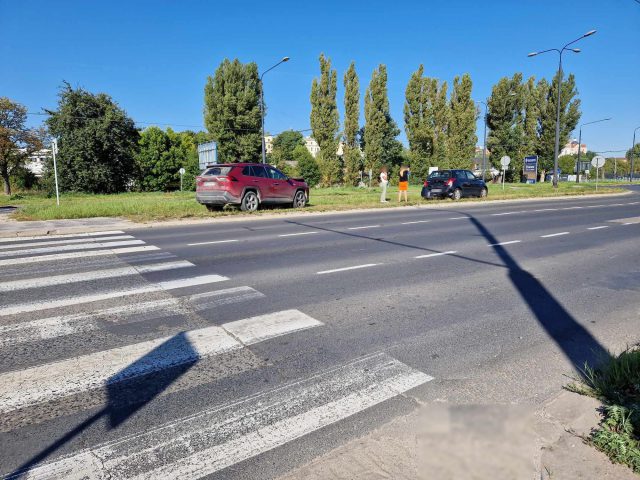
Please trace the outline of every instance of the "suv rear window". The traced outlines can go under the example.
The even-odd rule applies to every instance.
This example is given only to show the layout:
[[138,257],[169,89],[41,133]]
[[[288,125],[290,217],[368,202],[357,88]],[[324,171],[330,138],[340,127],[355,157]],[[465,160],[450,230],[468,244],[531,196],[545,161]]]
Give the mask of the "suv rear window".
[[228,175],[231,170],[234,167],[228,166],[215,166],[207,169],[202,175],[207,176],[224,176]]
[[450,171],[435,171],[430,174],[428,178],[433,179],[449,179],[451,175],[450,176]]

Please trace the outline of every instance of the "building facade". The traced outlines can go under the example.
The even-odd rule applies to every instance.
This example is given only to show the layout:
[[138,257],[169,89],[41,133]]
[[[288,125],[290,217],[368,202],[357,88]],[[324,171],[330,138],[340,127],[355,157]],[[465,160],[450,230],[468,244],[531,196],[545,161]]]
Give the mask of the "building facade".
[[[578,142],[576,139],[572,139],[564,146],[560,152],[559,156],[568,155],[578,155]],[[580,144],[580,150],[581,154],[585,154],[587,152],[587,148],[586,144]]]

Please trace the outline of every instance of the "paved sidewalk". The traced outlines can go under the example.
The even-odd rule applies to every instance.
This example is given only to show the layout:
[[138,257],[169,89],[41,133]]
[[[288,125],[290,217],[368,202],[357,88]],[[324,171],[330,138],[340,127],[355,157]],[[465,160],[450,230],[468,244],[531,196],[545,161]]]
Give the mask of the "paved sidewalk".
[[0,237],[32,236],[79,233],[106,230],[118,230],[126,228],[134,228],[140,225],[125,219],[102,217],[82,219],[56,220],[46,221],[16,221],[8,218],[8,214],[12,212],[7,209],[0,209]]
[[584,443],[578,435],[587,435],[599,422],[598,402],[594,399],[563,391],[539,407],[512,405],[456,405],[437,403],[421,406],[411,414],[393,421],[363,437],[338,448],[284,476],[279,480],[372,480],[485,479],[498,480],[529,479],[533,480],[578,479],[594,479],[639,480],[627,467],[612,464],[605,455]]

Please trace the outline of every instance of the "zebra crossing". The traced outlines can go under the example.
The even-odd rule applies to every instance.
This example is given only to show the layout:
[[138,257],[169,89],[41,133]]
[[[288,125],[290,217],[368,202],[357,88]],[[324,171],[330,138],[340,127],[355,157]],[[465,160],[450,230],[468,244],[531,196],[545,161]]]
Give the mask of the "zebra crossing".
[[[227,312],[247,301],[259,304],[266,296],[249,285],[234,285],[231,278],[202,270],[195,264],[117,230],[71,235],[0,239],[0,293],[0,356],[8,361],[0,368],[0,476],[11,478],[57,479],[90,478],[201,478],[322,429],[429,382],[433,378],[381,352],[306,377],[224,402],[205,405],[195,413],[173,416],[123,436],[111,435],[109,439],[61,454],[57,451],[93,424],[107,419],[110,430],[118,429],[129,417],[154,400],[182,395],[192,389],[265,368],[265,362],[252,348],[276,338],[327,327],[324,323],[299,310],[290,309],[237,318]],[[12,436],[87,414],[93,414],[73,428],[60,432],[60,438],[43,450],[18,458],[7,458]],[[209,320],[215,312],[223,312],[215,323]]]

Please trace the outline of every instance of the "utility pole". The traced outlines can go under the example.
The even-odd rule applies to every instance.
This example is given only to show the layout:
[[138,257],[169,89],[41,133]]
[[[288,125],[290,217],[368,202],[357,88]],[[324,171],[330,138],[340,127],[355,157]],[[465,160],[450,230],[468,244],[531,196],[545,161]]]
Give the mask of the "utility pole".
[[263,78],[266,73],[275,68],[282,63],[289,61],[291,57],[283,57],[280,61],[271,67],[261,74],[259,78],[260,82],[260,102],[261,124],[261,149],[262,163],[266,165],[265,133],[264,126],[264,97]]

